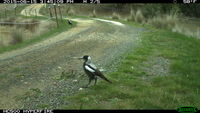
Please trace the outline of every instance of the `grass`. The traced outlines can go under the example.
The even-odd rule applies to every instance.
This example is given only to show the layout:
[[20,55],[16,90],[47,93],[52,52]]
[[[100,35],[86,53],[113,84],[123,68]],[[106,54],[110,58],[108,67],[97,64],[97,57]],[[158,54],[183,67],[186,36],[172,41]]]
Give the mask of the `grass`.
[[[141,45],[137,47],[134,51],[127,53],[125,59],[118,68],[118,71],[111,73],[106,76],[114,82],[111,85],[103,81],[98,83],[97,85],[81,91],[77,94],[71,97],[63,97],[71,104],[67,105],[60,106],[61,109],[176,109],[181,106],[194,106],[200,109],[200,98],[199,94],[200,82],[199,83],[200,75],[200,40],[193,38],[188,37],[184,35],[166,30],[162,30],[154,29],[154,32],[147,32],[142,35],[142,40]],[[158,76],[154,75],[150,77],[140,66],[144,66],[144,62],[148,61],[151,55],[153,58],[160,57],[170,60],[170,71],[168,72],[168,76]],[[150,69],[153,65],[147,65]],[[131,25],[131,22],[126,22]]]
[[29,40],[24,41],[21,43],[19,43],[17,44],[4,47],[1,47],[0,49],[0,53],[5,53],[3,52],[9,51],[20,48],[27,46],[31,44],[33,44],[40,41],[45,39],[56,35],[71,28],[76,26],[76,23],[77,22],[72,22],[75,23],[75,24],[71,25],[71,26],[66,23],[67,22],[63,23],[62,21],[62,24],[60,19],[59,21],[59,26],[60,24],[59,28],[57,28],[53,29],[46,33],[42,34],[39,36],[33,38]]

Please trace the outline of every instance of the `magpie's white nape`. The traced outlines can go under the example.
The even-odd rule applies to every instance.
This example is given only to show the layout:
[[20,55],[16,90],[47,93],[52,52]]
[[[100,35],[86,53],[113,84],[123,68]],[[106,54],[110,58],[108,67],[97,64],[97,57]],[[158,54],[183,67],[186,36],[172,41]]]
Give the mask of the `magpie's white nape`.
[[72,23],[68,18],[67,20],[68,24],[71,25],[72,25]]

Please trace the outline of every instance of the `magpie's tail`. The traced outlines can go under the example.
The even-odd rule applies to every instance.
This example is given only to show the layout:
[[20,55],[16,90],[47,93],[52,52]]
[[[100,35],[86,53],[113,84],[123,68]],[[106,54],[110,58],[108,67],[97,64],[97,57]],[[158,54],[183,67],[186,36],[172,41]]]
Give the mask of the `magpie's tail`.
[[104,76],[100,76],[101,78],[110,83],[113,83],[109,80]]

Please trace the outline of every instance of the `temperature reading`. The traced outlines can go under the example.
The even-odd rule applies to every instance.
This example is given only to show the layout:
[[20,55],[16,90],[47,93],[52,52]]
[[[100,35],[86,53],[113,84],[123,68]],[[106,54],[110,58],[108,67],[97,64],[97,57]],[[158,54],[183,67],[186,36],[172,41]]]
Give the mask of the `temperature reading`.
[[96,4],[94,3],[99,4],[100,2],[100,0],[90,0],[90,3]]

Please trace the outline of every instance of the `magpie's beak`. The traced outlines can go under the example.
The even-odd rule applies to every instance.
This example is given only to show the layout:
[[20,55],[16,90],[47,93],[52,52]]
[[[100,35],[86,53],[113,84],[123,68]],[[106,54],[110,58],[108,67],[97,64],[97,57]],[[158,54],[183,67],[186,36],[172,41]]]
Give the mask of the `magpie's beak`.
[[83,57],[79,57],[78,59],[83,59]]
[[75,59],[83,59],[83,57],[72,57]]

